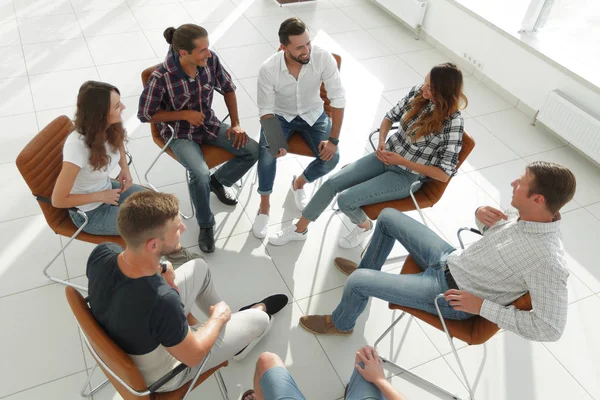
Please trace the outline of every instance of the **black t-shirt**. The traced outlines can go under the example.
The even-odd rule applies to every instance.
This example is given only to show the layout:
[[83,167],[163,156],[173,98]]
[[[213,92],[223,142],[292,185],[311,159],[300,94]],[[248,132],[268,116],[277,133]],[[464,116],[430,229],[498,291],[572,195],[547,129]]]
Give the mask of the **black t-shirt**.
[[167,347],[175,346],[183,341],[188,332],[188,326],[184,309],[178,292],[169,286],[160,274],[136,279],[132,279],[124,275],[118,267],[117,257],[124,249],[113,243],[104,243],[97,246],[90,255],[87,265],[87,275],[89,282],[89,298],[92,314],[108,335],[114,340],[116,344],[128,354],[139,355],[150,353],[160,345]]

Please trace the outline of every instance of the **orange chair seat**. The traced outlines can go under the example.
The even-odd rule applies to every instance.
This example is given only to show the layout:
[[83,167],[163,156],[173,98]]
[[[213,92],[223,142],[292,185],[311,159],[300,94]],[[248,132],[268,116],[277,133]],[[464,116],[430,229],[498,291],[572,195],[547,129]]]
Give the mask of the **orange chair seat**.
[[[98,244],[106,242],[112,242],[118,244],[123,248],[127,247],[124,241],[120,236],[114,236],[94,235],[81,231],[77,237],[77,239],[82,241],[91,243]],[[51,227],[55,233],[66,237],[70,237],[76,232],[77,228],[73,223],[68,215],[60,224]]]
[[[219,147],[207,144],[201,144],[202,153],[209,168],[213,168],[234,158],[234,155]],[[158,131],[157,125],[153,123],[151,126],[151,131],[153,140],[161,149],[166,143]],[[178,160],[171,148],[167,148],[165,152],[174,159]]]
[[[404,212],[415,210],[415,206],[411,197],[401,199],[367,205],[361,207],[363,211],[367,214],[368,218],[372,220],[376,220],[383,209],[388,208],[392,208]],[[415,194],[415,198],[420,207],[423,208],[432,207],[434,204],[426,194],[424,191],[418,190]]]
[[[459,339],[471,345],[482,344],[491,338],[500,328],[492,322],[480,316],[477,316],[463,321],[445,319],[446,325],[451,336]],[[389,303],[388,308],[403,311],[411,315],[442,331],[444,330],[440,320],[437,314],[433,314],[420,310]],[[415,274],[423,272],[423,271],[409,254],[401,270],[401,274]],[[527,293],[511,304],[520,310],[532,310],[531,299],[529,293]]]

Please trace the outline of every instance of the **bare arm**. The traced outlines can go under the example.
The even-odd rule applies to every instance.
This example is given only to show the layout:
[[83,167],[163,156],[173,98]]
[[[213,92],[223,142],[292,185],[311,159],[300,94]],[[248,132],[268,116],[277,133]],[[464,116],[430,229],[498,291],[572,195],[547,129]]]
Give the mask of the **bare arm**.
[[387,118],[383,118],[382,122],[379,129],[379,144],[385,143],[386,138],[393,124],[391,120]]
[[166,350],[175,358],[189,367],[195,366],[201,363],[204,358],[209,353],[217,338],[221,328],[226,322],[221,319],[211,317],[201,328],[194,332],[190,328],[184,340],[176,346],[166,347]]
[[109,190],[100,192],[85,194],[70,194],[76,178],[81,168],[71,162],[63,162],[62,168],[53,190],[51,199],[53,207],[62,208],[69,208],[96,202],[108,202],[107,192],[119,191],[117,190]]
[[335,139],[339,138],[340,133],[344,114],[344,108],[333,108],[332,106],[332,125],[330,135],[330,137],[337,138]]
[[402,394],[397,391],[388,380],[384,379],[374,382],[374,383],[379,389],[382,393],[385,399],[390,400],[408,400],[408,398]]
[[224,93],[224,98],[229,114],[231,122],[231,126],[239,126],[240,123],[239,118],[237,103],[237,98],[235,93],[236,92],[232,90]]

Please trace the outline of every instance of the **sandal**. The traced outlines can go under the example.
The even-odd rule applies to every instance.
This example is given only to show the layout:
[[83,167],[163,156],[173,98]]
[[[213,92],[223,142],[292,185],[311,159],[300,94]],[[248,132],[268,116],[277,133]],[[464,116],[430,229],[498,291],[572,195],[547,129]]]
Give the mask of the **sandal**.
[[[250,396],[255,394],[255,391],[252,389],[248,389],[250,390],[245,391],[241,397],[241,400],[246,400],[246,397]],[[253,400],[257,399],[256,398],[255,395],[252,399]]]
[[288,301],[288,296],[284,294],[275,294],[265,298],[261,301],[250,304],[239,309],[239,311],[243,311],[249,309],[258,304],[261,303],[265,304],[267,315],[271,316],[277,313],[287,305]]

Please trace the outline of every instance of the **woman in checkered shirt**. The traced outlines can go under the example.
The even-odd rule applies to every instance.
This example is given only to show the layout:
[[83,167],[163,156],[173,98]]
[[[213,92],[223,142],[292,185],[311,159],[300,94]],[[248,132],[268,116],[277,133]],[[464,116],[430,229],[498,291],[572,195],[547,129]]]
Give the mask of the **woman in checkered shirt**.
[[[305,208],[299,221],[270,237],[268,242],[274,245],[282,245],[294,240],[305,240],[309,222],[315,221],[337,195],[339,208],[357,226],[338,242],[343,249],[356,247],[371,234],[373,225],[360,206],[407,198],[410,194],[410,187],[414,182],[418,182],[414,190],[418,190],[424,177],[446,182],[455,174],[462,143],[464,123],[460,110],[468,104],[467,99],[463,92],[463,76],[459,68],[450,62],[433,67],[426,77],[423,85],[416,86],[386,114],[380,126],[377,150],[349,165],[329,178],[319,189]],[[400,123],[397,130],[386,140],[394,122]]]

